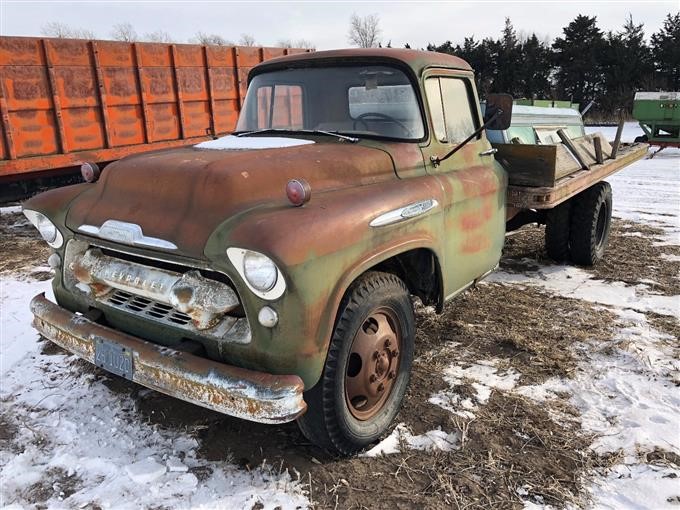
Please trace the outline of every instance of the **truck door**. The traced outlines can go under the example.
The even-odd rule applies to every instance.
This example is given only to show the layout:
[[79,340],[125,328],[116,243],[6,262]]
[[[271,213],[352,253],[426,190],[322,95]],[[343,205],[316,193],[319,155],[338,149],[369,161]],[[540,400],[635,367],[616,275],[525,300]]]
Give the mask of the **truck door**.
[[442,206],[443,220],[441,247],[445,297],[449,297],[465,287],[475,279],[494,268],[499,261],[505,233],[505,199],[507,180],[506,172],[495,160],[492,148],[484,132],[474,139],[448,159],[437,165],[431,162],[433,157],[442,157],[473,133],[482,124],[481,116],[472,74],[466,72],[436,71],[425,76],[424,87],[433,132],[428,143],[423,149],[429,173],[435,175],[441,185],[445,202]]

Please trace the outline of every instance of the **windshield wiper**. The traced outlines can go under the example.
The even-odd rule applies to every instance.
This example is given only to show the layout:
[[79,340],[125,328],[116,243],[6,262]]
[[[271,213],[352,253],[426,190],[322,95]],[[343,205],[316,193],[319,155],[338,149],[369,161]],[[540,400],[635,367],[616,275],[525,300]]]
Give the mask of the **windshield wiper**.
[[232,135],[239,137],[243,136],[247,136],[253,134],[266,133],[270,132],[289,133],[293,131],[285,129],[277,128],[265,128],[263,129],[239,132],[239,131],[232,132]]
[[341,134],[336,131],[328,131],[315,129],[313,130],[301,130],[298,132],[313,134],[321,134],[329,136],[333,136],[338,138],[344,140],[354,143],[358,142],[360,138]]
[[314,129],[305,129],[295,130],[279,128],[263,128],[265,129],[238,132],[234,132],[231,134],[238,137],[247,136],[252,134],[269,133],[288,133],[292,134],[296,133],[313,134],[318,134],[335,137],[347,141],[351,143],[355,143],[359,141],[359,138],[341,134],[337,132]]

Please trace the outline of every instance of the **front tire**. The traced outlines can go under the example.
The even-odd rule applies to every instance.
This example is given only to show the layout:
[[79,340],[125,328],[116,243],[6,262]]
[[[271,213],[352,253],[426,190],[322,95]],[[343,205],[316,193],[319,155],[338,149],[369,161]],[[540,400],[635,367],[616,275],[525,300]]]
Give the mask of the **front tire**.
[[413,308],[408,290],[402,280],[392,274],[377,272],[368,272],[352,284],[342,301],[323,373],[319,382],[304,395],[309,409],[298,421],[301,431],[313,443],[340,454],[351,454],[374,442],[388,430],[399,410],[408,384],[414,351],[415,323]]
[[572,261],[577,264],[587,266],[594,265],[603,257],[608,241],[611,226],[612,204],[612,191],[609,183],[602,181],[582,192],[573,199],[570,232],[570,249]]

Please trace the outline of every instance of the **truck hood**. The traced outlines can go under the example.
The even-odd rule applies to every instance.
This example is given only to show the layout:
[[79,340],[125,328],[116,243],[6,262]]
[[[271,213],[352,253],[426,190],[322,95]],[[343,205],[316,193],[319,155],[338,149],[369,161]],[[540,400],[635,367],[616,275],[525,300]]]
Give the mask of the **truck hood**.
[[294,147],[250,150],[218,150],[190,147],[131,156],[108,166],[99,181],[73,201],[66,218],[67,226],[74,231],[91,231],[110,219],[140,225],[144,236],[172,242],[181,254],[202,259],[207,239],[222,222],[252,207],[291,207],[286,197],[285,186],[290,179],[303,178],[311,184],[313,207],[315,194],[350,186],[365,185],[396,179],[395,167],[389,154],[381,149],[333,141],[329,143],[313,143]]

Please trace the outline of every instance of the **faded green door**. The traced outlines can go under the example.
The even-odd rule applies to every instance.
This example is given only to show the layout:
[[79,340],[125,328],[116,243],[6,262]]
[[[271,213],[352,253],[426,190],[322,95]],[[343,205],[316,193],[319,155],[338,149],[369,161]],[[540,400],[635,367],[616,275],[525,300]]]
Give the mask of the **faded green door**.
[[[442,232],[440,241],[443,255],[442,268],[445,296],[449,297],[462,289],[478,277],[493,269],[499,261],[505,233],[505,195],[507,183],[506,173],[494,158],[492,148],[485,135],[481,134],[449,158],[438,165],[429,164],[428,171],[436,176],[441,185],[445,202],[442,206]],[[430,143],[423,150],[427,161],[433,156],[442,157],[470,135],[481,125],[480,112],[471,73],[437,71],[425,76],[425,88],[433,132]]]

